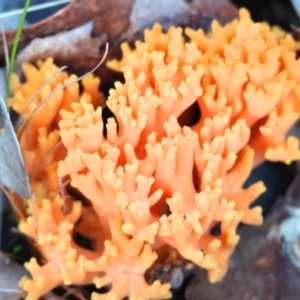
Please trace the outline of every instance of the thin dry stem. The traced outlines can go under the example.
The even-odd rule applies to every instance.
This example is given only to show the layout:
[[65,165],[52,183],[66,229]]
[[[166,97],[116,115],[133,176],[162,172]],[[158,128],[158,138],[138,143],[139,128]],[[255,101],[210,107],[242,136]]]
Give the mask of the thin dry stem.
[[26,214],[20,209],[18,204],[17,204],[15,199],[13,198],[17,196],[15,194],[13,197],[13,194],[8,192],[8,191],[0,182],[0,188],[1,188],[3,192],[9,200],[13,207],[19,218],[19,219],[24,220],[26,219]]
[[33,180],[37,174],[40,169],[41,169],[48,158],[62,145],[62,143],[60,140],[56,145],[49,150],[39,163],[33,171],[31,175],[30,176],[30,180]]
[[22,136],[29,122],[35,115],[43,106],[48,99],[56,93],[71,85],[80,81],[97,70],[103,63],[107,56],[108,52],[108,47],[109,49],[108,43],[106,43],[106,47],[105,52],[101,60],[94,69],[93,69],[87,73],[82,76],[67,83],[61,86],[50,93],[44,98],[40,101],[38,106],[36,107],[32,113],[24,122],[23,126],[20,131],[18,135],[19,140]]
[[5,33],[5,29],[2,21],[0,19],[1,35],[2,33],[3,46],[5,59],[7,74],[8,74],[9,67],[10,63],[9,62],[9,58],[8,47]]
[[68,194],[66,190],[66,187],[69,182],[67,181],[64,183],[62,179],[62,178],[59,177],[58,180],[60,192],[59,192],[62,199],[64,200],[62,208],[62,212],[66,215],[70,213],[72,206],[72,200]]

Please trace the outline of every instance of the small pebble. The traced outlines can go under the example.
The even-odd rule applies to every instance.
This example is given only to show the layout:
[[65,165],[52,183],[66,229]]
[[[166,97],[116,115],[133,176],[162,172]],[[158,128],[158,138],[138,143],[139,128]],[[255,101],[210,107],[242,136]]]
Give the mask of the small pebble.
[[178,289],[182,284],[184,280],[184,275],[181,269],[179,268],[174,268],[171,272],[170,283],[173,289]]

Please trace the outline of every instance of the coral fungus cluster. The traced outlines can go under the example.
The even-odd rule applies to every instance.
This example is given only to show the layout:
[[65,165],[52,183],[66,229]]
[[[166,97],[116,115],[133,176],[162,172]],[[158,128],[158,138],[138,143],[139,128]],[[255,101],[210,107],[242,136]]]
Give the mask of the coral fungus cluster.
[[[248,207],[266,189],[261,181],[245,189],[243,184],[254,167],[265,159],[288,162],[299,158],[298,141],[293,137],[286,138],[287,132],[299,116],[300,78],[300,62],[295,55],[296,44],[289,35],[279,35],[267,25],[253,22],[247,11],[241,9],[239,18],[222,27],[214,20],[211,33],[207,35],[201,30],[185,29],[186,39],[181,28],[171,28],[164,34],[160,25],[156,25],[150,30],[145,30],[145,42],[137,41],[132,51],[127,44],[122,44],[123,60],[110,62],[109,67],[124,74],[124,83],[116,82],[114,88],[110,90],[106,105],[114,115],[105,122],[98,88],[99,80],[90,76],[82,82],[84,92],[80,96],[77,82],[50,97],[23,129],[20,142],[27,170],[31,178],[33,198],[29,203],[28,218],[20,223],[20,230],[32,238],[43,257],[40,265],[34,257],[26,266],[33,278],[22,278],[21,286],[28,294],[27,300],[33,300],[60,284],[94,284],[99,288],[112,285],[107,293],[92,293],[92,299],[122,299],[127,296],[131,299],[169,299],[171,284],[159,282],[159,278],[150,283],[145,280],[145,272],[167,253],[175,252],[174,259],[181,257],[207,270],[211,282],[220,281],[226,272],[230,256],[239,240],[236,230],[239,223],[258,225],[262,223],[261,207]],[[42,99],[57,87],[71,79],[64,72],[57,74],[25,110],[29,100],[56,69],[51,59],[34,67],[28,63],[22,66],[27,82],[23,84],[16,81],[13,87],[14,96],[12,108],[26,118]],[[84,247],[74,237],[79,232],[94,242],[92,247]],[[211,235],[211,229],[220,224],[220,236]],[[70,197],[69,190],[77,195],[77,200]]]

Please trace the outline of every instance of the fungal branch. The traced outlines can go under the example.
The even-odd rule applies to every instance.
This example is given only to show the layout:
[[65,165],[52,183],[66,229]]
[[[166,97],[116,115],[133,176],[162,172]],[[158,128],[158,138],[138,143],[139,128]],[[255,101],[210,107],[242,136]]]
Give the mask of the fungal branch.
[[[299,115],[299,68],[294,67],[300,63],[295,54],[296,44],[289,35],[279,36],[266,24],[254,23],[246,10],[240,9],[240,18],[222,27],[214,20],[211,34],[206,36],[202,30],[171,28],[164,34],[160,25],[145,30],[145,41],[137,41],[133,50],[126,43],[122,45],[123,57],[120,61],[110,61],[108,66],[124,75],[124,83],[116,82],[107,99],[98,91],[99,79],[91,75],[82,79],[83,93],[74,77],[62,71],[47,81],[58,69],[52,59],[37,62],[37,67],[27,63],[22,64],[27,83],[21,83],[15,75],[12,79],[13,109],[23,115],[28,121],[19,140],[27,171],[31,179],[31,188],[36,196],[35,223],[29,203],[28,218],[20,223],[20,230],[34,239],[46,262],[41,266],[34,257],[26,265],[33,278],[22,278],[21,286],[28,294],[27,300],[34,300],[60,284],[95,284],[96,288],[112,285],[106,294],[92,293],[92,299],[122,299],[128,295],[131,299],[169,299],[171,285],[158,279],[149,284],[144,275],[156,262],[171,253],[173,261],[184,259],[207,270],[210,282],[221,281],[227,270],[230,256],[239,241],[236,229],[240,222],[259,226],[263,221],[261,207],[250,207],[253,202],[265,189],[263,182],[258,182],[245,189],[243,185],[254,167],[266,159],[288,163],[300,158],[299,141],[293,137],[284,138]],[[198,106],[202,116],[191,126],[186,125],[183,116],[194,105]],[[73,239],[79,228],[86,238],[93,241],[94,247],[85,248]],[[98,106],[99,100],[104,101],[114,116],[105,121],[102,114],[106,108]],[[66,212],[62,209],[68,193],[77,195]],[[220,223],[220,236],[213,236],[210,230]],[[58,187],[69,180],[70,184],[66,186],[63,193],[57,194]],[[28,104],[30,100],[44,84],[42,91]],[[64,84],[69,84],[65,89],[60,88]]]

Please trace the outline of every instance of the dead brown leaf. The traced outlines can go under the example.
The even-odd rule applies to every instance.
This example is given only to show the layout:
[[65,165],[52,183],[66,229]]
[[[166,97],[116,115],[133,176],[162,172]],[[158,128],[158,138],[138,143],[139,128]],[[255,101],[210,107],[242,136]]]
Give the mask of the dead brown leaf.
[[89,55],[99,55],[98,49],[107,42],[107,35],[104,33],[98,37],[92,38],[91,35],[93,29],[93,25],[92,21],[91,21],[81,26],[68,31],[62,31],[54,35],[49,36],[42,38],[36,38],[30,42],[28,46],[20,52],[17,58],[17,62],[27,61],[31,61],[36,58],[41,59],[46,59],[49,57],[58,57],[58,56],[62,59],[67,60],[68,57],[72,57],[74,60],[77,56],[79,58],[85,53],[89,53]]
[[[59,52],[47,53],[52,56],[57,64],[70,66],[70,71],[75,73],[81,75],[92,69],[99,62],[103,55],[104,51],[104,42],[100,42],[99,38],[105,37],[109,43],[110,49],[107,61],[120,55],[119,45],[118,44],[121,40],[126,38],[129,42],[141,35],[143,28],[152,26],[156,22],[160,22],[167,27],[171,25],[177,25],[199,27],[209,27],[211,20],[216,19],[223,23],[237,16],[237,9],[227,0],[220,0],[216,1],[206,0],[165,0],[161,6],[161,1],[139,0],[112,0],[108,1],[102,0],[73,0],[69,5],[58,13],[43,21],[32,25],[23,29],[20,42],[20,49],[23,48],[36,38],[44,38],[49,36],[53,36],[61,32],[80,27],[91,21],[93,22],[93,28],[91,38],[89,41],[92,45],[87,52],[85,47],[78,51],[74,54],[66,55],[65,47],[61,47]],[[103,66],[96,71],[96,75],[100,76],[102,81],[102,88],[106,90],[106,86],[110,86],[115,79],[115,74]],[[40,51],[34,51],[30,57],[26,55],[26,60],[34,61],[46,55],[40,56]],[[9,48],[12,45],[15,31],[7,31],[6,34]],[[0,42],[0,61],[4,62],[2,46]],[[60,45],[56,35],[53,39],[52,45]],[[70,43],[70,49],[73,43]]]
[[[161,1],[137,0],[127,0],[129,1],[115,0],[108,1],[102,0],[73,0],[69,5],[56,14],[40,22],[24,28],[21,37],[20,42],[27,42],[39,37],[43,37],[55,34],[59,32],[72,29],[80,26],[92,20],[94,24],[93,33],[96,36],[103,33],[108,33],[110,43],[116,41],[121,34],[128,30],[130,26],[141,30],[146,27],[137,23],[140,16],[147,21],[148,26],[152,26],[153,22],[159,22],[172,21],[172,25],[189,25],[204,16],[208,16],[218,20],[223,23],[237,16],[237,9],[227,0],[212,1],[208,0],[166,0],[161,7]],[[9,47],[12,45],[16,30],[6,31],[7,42]],[[193,16],[192,21],[187,17],[187,12]],[[179,8],[184,16],[179,16]],[[138,16],[142,11],[142,15]]]

